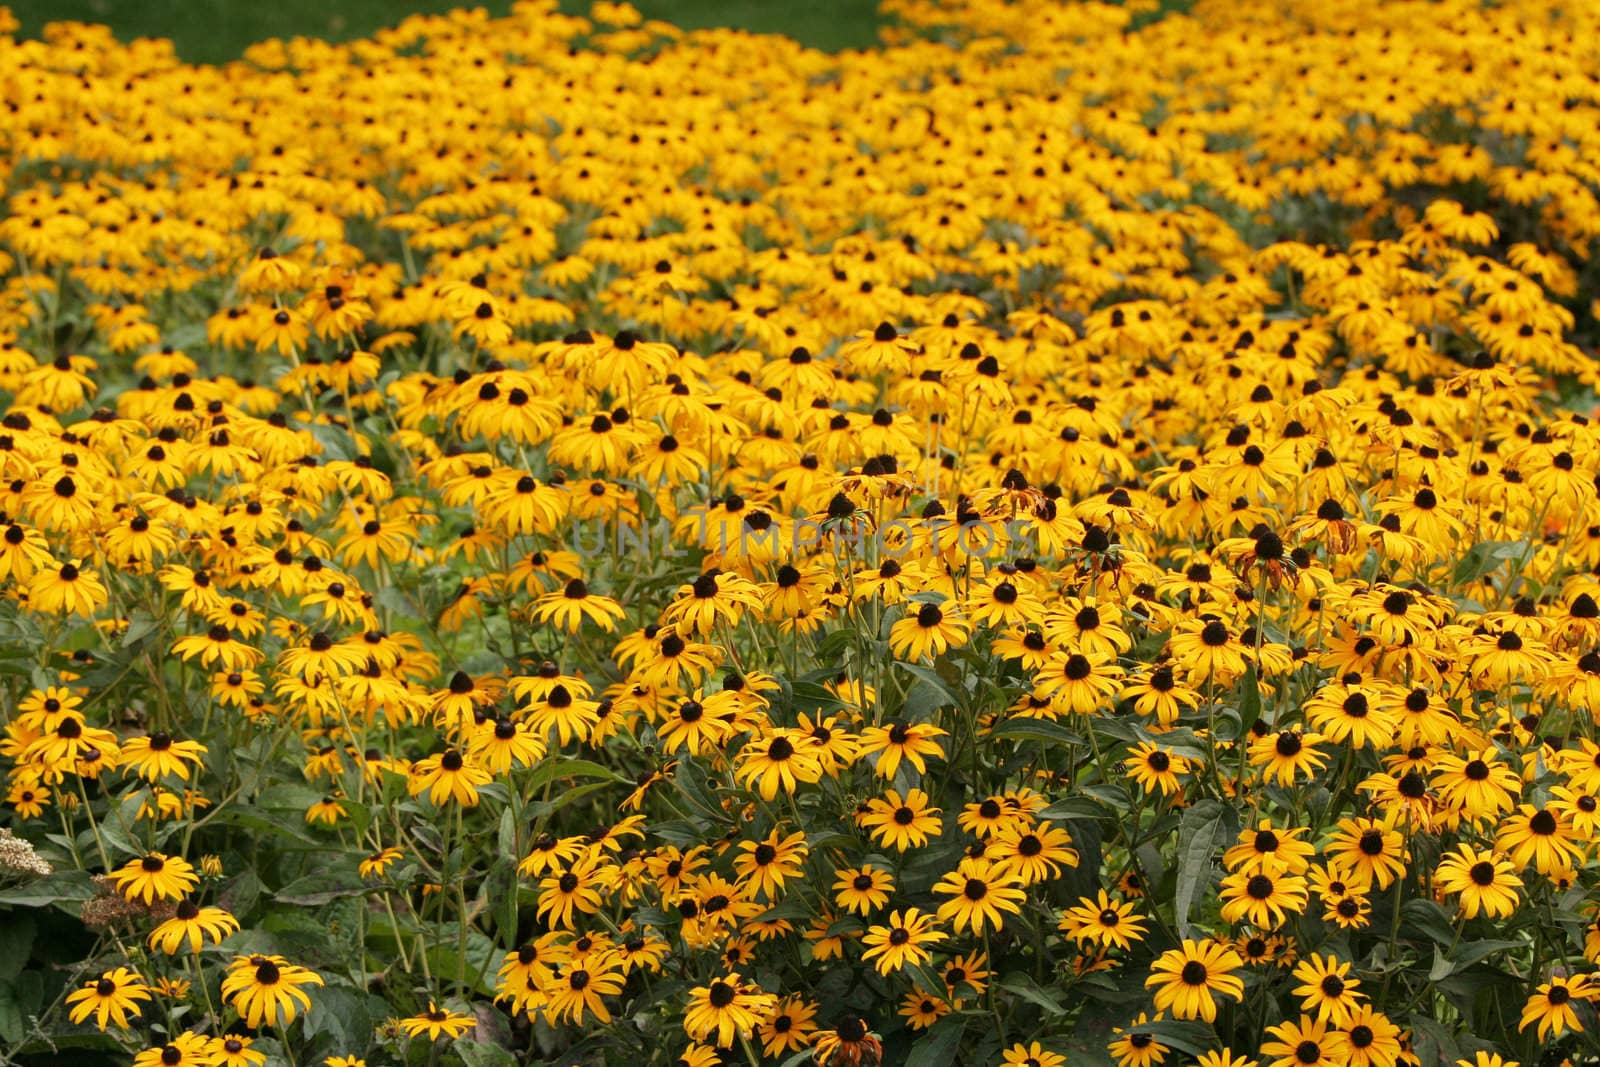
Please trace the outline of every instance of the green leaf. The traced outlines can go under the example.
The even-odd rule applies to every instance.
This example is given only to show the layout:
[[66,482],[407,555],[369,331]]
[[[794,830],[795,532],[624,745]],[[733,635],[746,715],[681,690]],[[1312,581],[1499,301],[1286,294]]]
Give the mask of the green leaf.
[[515,943],[518,931],[519,919],[516,866],[519,861],[515,856],[507,853],[496,859],[491,869],[487,883],[493,904],[497,936],[509,946]]
[[1174,908],[1179,937],[1187,937],[1190,931],[1189,916],[1194,902],[1210,883],[1214,856],[1235,831],[1229,828],[1234,818],[1232,810],[1217,800],[1208,798],[1197,802],[1182,813],[1178,835],[1177,877]]
[[705,771],[691,758],[682,758],[671,777],[675,788],[690,804],[689,814],[721,821],[725,818],[721,808],[706,784]]
[[11,982],[0,982],[0,1038],[7,1046],[14,1048],[21,1043],[26,1034],[26,1020],[19,1002],[16,989]]
[[831,711],[846,707],[847,704],[822,685],[812,682],[799,681],[792,684],[790,688],[790,703],[795,710],[809,713]]
[[88,874],[78,870],[61,870],[41,879],[16,887],[0,891],[0,904],[24,907],[46,907],[62,903],[87,901],[95,896],[96,892]]
[[0,981],[9,981],[17,977],[29,959],[35,936],[37,924],[33,914],[8,915],[0,925]]
[[330,460],[351,460],[355,459],[351,444],[350,434],[345,430],[323,423],[314,423],[309,428],[315,440],[322,446],[324,458]]
[[131,648],[161,628],[163,622],[147,611],[140,609],[134,611],[130,616],[128,626],[121,640],[121,648]]
[[[24,1045],[11,1047],[9,1051],[13,1057],[13,1062],[24,1062],[27,1056],[49,1056],[60,1062],[60,1054],[69,1051],[97,1052],[108,1053],[126,1058],[121,1045],[113,1035],[106,1033],[89,1032],[81,1033],[63,1033],[56,1031],[46,1037],[33,1039]],[[83,1057],[80,1062],[99,1063],[106,1061],[98,1058]]]
[[459,973],[464,973],[475,991],[486,996],[494,996],[493,986],[495,971],[494,964],[500,954],[494,943],[476,930],[469,932],[464,959],[457,946],[457,930],[453,927],[435,926],[434,932],[428,939],[435,942],[426,950],[433,974],[453,979]]
[[1457,562],[1453,575],[1453,585],[1458,588],[1478,581],[1498,568],[1503,562],[1518,558],[1526,548],[1523,541],[1483,541],[1475,544]]
[[950,688],[950,684],[934,669],[919,664],[897,661],[895,665],[909,673],[936,692],[945,703],[958,707],[963,707],[963,700]]
[[1050,820],[1098,819],[1108,814],[1105,807],[1087,795],[1065,797],[1056,801],[1040,812],[1039,818]]
[[1201,1054],[1217,1045],[1211,1026],[1199,1022],[1170,1019],[1161,1019],[1126,1027],[1130,1031],[1150,1034],[1160,1042],[1176,1050],[1194,1055]]
[[944,691],[918,679],[907,693],[899,714],[909,721],[918,722],[931,721],[940,710],[953,704]]
[[274,898],[281,903],[305,906],[321,906],[339,898],[363,895],[367,890],[355,871],[323,870],[305,876],[295,880],[275,893]]
[[1442,907],[1432,900],[1415,898],[1405,902],[1401,908],[1401,915],[1404,925],[1402,930],[1422,935],[1440,945],[1449,945],[1456,941],[1455,930],[1447,914]]
[[335,1047],[343,1049],[365,1047],[372,1037],[373,1024],[363,997],[348,983],[330,982],[327,987],[317,992],[304,1024],[306,1038],[325,1033],[333,1038]]
[[1015,994],[1054,1015],[1064,1014],[1067,1010],[1065,1006],[1039,986],[1029,975],[1021,972],[1013,972],[997,983],[999,987]]
[[521,858],[517,856],[516,839],[517,824],[509,805],[502,813],[497,830],[497,844],[499,852],[502,856]]
[[591,782],[581,786],[564,789],[548,802],[536,802],[527,806],[526,815],[530,818],[538,818],[546,816],[597,791],[611,787],[615,783],[609,782]]
[[1488,939],[1479,941],[1458,944],[1448,957],[1444,955],[1443,950],[1436,946],[1434,962],[1429,974],[1430,982],[1439,982],[1496,953],[1525,947],[1522,941]]
[[513,1054],[501,1046],[462,1039],[457,1039],[454,1043],[453,1048],[465,1067],[516,1067],[517,1061]]
[[263,809],[257,808],[228,807],[212,816],[212,822],[235,826],[265,834],[291,838],[304,844],[319,845],[324,843],[304,828],[303,811],[299,818],[289,819],[272,817],[263,813]]
[[1421,1014],[1413,1014],[1409,1021],[1413,1032],[1414,1050],[1423,1064],[1454,1063],[1460,1056],[1461,1051],[1449,1028]]
[[1250,666],[1241,682],[1242,689],[1239,708],[1240,724],[1237,737],[1242,738],[1261,717],[1262,705],[1259,680],[1255,666]]
[[929,1029],[926,1034],[915,1043],[905,1061],[905,1067],[943,1067],[959,1061],[958,1051],[967,1021],[962,1016],[952,1015],[942,1020]]
[[570,778],[588,778],[622,782],[627,780],[611,769],[590,761],[570,759],[558,756],[547,758],[534,769],[527,784],[530,789],[542,788],[549,781],[559,781]]
[[997,725],[989,733],[990,740],[1004,740],[1013,739],[1074,746],[1087,745],[1087,738],[1052,720],[1029,716],[1016,716]]

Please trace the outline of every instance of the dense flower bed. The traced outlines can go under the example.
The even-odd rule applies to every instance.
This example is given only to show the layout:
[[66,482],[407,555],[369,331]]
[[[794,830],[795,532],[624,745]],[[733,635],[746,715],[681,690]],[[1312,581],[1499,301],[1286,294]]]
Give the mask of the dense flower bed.
[[0,274],[0,671],[5,787],[0,846],[0,1046],[22,1062],[186,1066],[574,1063],[1292,1067],[1593,1062],[1599,997],[1600,507],[1592,244],[1600,227],[1600,8],[1554,3],[1203,0],[1187,15],[1117,5],[889,0],[883,48],[833,57],[729,30],[686,34],[609,3],[580,20],[529,0],[508,17],[413,18],[367,42],[267,42],[222,70],[179,64],[168,45],[58,24],[40,42],[0,38]]

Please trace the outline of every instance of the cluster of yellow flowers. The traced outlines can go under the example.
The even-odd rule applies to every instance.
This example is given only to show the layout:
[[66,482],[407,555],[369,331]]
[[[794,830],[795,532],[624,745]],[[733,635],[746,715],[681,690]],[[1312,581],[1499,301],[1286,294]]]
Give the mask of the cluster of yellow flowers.
[[[38,858],[0,881],[0,919],[27,933],[0,996],[0,1043],[39,1051],[66,1034],[104,1062],[181,1067],[448,1062],[816,1063],[1300,1067],[1553,1063],[1595,1049],[1600,982],[1600,444],[1594,242],[1600,224],[1600,8],[1550,2],[1201,0],[1185,15],[1139,4],[886,0],[883,47],[828,57],[781,38],[677,29],[610,2],[579,18],[524,0],[507,16],[414,17],[368,41],[263,43],[223,69],[181,64],[168,44],[58,23],[39,42],[0,36],[0,391],[0,717],[6,820]],[[33,942],[73,946],[75,970],[22,958]]]

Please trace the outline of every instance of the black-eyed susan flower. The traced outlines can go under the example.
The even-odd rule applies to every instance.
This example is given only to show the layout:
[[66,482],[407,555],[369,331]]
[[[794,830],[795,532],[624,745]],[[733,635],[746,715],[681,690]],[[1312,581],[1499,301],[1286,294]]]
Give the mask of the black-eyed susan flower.
[[1004,913],[1017,914],[1026,895],[1019,878],[1006,866],[986,859],[962,859],[956,870],[945,875],[933,886],[934,892],[949,898],[940,904],[936,914],[941,921],[948,922],[958,932],[969,928],[975,933],[1004,927]]
[[1332,955],[1324,956],[1313,953],[1294,966],[1293,976],[1301,983],[1293,989],[1295,994],[1302,998],[1302,1010],[1333,1026],[1342,1026],[1367,995],[1357,992],[1361,982],[1351,974],[1351,962],[1339,960]]
[[165,1044],[144,1049],[134,1057],[133,1063],[140,1067],[203,1067],[217,1062],[212,1039],[191,1030],[173,1035]]
[[1243,996],[1243,982],[1235,973],[1243,968],[1243,960],[1230,948],[1213,942],[1185,939],[1180,947],[1164,951],[1153,965],[1145,986],[1154,990],[1154,999],[1158,1009],[1172,1012],[1175,1018],[1214,1020],[1217,1012],[1216,999],[1220,996],[1237,1000]]
[[439,807],[451,802],[468,807],[476,806],[479,799],[479,787],[491,781],[491,774],[457,749],[448,749],[443,752],[428,756],[413,765],[407,783],[408,791],[414,796],[426,793],[433,804]]
[[1144,919],[1138,915],[1134,904],[1113,898],[1102,888],[1095,898],[1084,897],[1074,906],[1065,911],[1058,925],[1061,930],[1080,944],[1088,942],[1126,950],[1135,942],[1142,940],[1147,932]]
[[917,1031],[926,1030],[952,1011],[950,1005],[941,998],[924,992],[919,989],[913,989],[902,998],[899,1015],[906,1020],[906,1025],[911,1029]]
[[1262,1042],[1261,1053],[1271,1067],[1290,1067],[1297,1064],[1306,1067],[1334,1067],[1341,1062],[1343,1048],[1339,1041],[1337,1032],[1330,1032],[1328,1023],[1302,1015],[1298,1021],[1288,1021],[1265,1029],[1274,1040]]
[[1510,918],[1517,910],[1522,883],[1510,861],[1503,856],[1491,851],[1474,849],[1471,845],[1461,844],[1443,857],[1436,873],[1436,883],[1443,892],[1457,894],[1459,914],[1470,919],[1481,913],[1496,918]]
[[814,1036],[814,1060],[821,1067],[868,1067],[882,1062],[883,1046],[880,1037],[871,1031],[866,1021],[855,1015],[847,1015],[839,1019],[833,1030],[819,1030]]
[[778,729],[768,737],[752,740],[741,750],[738,777],[749,787],[753,787],[763,800],[772,800],[780,792],[793,795],[801,783],[815,783],[821,779],[824,770],[814,750],[814,743],[809,735]]
[[[1151,1067],[1162,1063],[1171,1049],[1158,1039],[1158,1035],[1144,1028],[1151,1020],[1146,1013],[1142,1012],[1125,1027],[1113,1028],[1113,1040],[1107,1044],[1107,1050],[1114,1058],[1119,1067]],[[1157,1012],[1156,1021],[1162,1019],[1162,1013]]]
[[222,981],[221,994],[253,1029],[263,1024],[274,1026],[292,1021],[300,1011],[309,1010],[312,1000],[302,986],[325,984],[315,972],[291,963],[278,955],[236,956]]
[[719,1046],[730,1046],[741,1035],[748,1036],[775,1005],[776,998],[743,979],[737,972],[731,972],[706,986],[696,987],[689,992],[689,1004],[684,1023],[685,1030],[695,1040],[708,1040],[714,1035]]
[[903,761],[913,767],[919,775],[927,772],[926,758],[930,756],[943,756],[943,748],[937,738],[946,734],[945,730],[931,723],[909,723],[899,720],[893,720],[883,725],[870,727],[861,732],[857,745],[857,752],[862,755],[877,757],[875,764],[876,772],[882,778],[893,779]]
[[900,970],[904,967],[928,962],[932,955],[929,946],[943,940],[944,934],[933,925],[934,917],[910,907],[903,912],[897,911],[891,912],[885,924],[870,926],[861,940],[866,949],[862,956],[863,960],[872,960],[879,973],[886,975]]
[[145,736],[130,738],[121,747],[123,767],[135,772],[147,781],[156,782],[170,775],[185,781],[189,779],[191,767],[199,762],[207,750],[206,746],[191,740],[179,740],[164,732],[159,731]]
[[139,1014],[139,1002],[151,1000],[151,990],[138,973],[126,967],[118,967],[88,981],[81,987],[67,994],[66,1002],[69,1006],[69,1016],[74,1023],[81,1023],[93,1017],[98,1028],[104,1032],[110,1024],[120,1029],[127,1029],[131,1018]]
[[1065,830],[1044,822],[1029,826],[1019,820],[1003,828],[996,833],[984,856],[1019,876],[1024,885],[1033,885],[1059,876],[1064,869],[1079,866],[1080,856],[1072,846],[1072,836]]
[[776,828],[762,841],[742,841],[739,845],[739,855],[735,858],[734,869],[740,880],[773,901],[782,894],[786,880],[799,876],[808,852],[804,831],[782,836]]
[[857,822],[882,844],[900,851],[926,844],[931,836],[940,832],[942,821],[939,816],[939,809],[930,805],[928,795],[922,789],[910,789],[903,795],[892,788],[881,797],[868,800],[863,811],[857,814]]
[[149,935],[148,942],[152,949],[159,948],[168,955],[175,954],[186,943],[191,953],[198,953],[205,943],[218,944],[239,929],[239,922],[223,908],[196,905],[193,901],[186,899],[179,902],[172,917],[159,925]]
[[216,1067],[263,1067],[267,1058],[266,1053],[253,1047],[255,1039],[247,1035],[229,1034],[213,1038],[210,1045],[210,1053],[215,1058]]
[[1575,1003],[1589,998],[1592,992],[1588,975],[1570,977],[1553,977],[1548,981],[1539,984],[1525,1002],[1518,1025],[1519,1032],[1533,1026],[1540,1041],[1549,1036],[1557,1037],[1569,1031],[1581,1031],[1583,1027],[1575,1009]]
[[1405,873],[1408,858],[1402,834],[1373,818],[1340,819],[1324,850],[1331,866],[1335,866],[1352,889],[1365,891],[1374,885],[1381,891]]
[[589,1017],[601,1023],[609,1022],[611,1015],[602,998],[620,993],[625,985],[625,976],[616,968],[609,954],[599,954],[561,968],[544,992],[547,1001],[543,1008],[543,1016],[552,1023],[567,1021],[579,1026]]
[[413,1016],[400,1020],[400,1027],[407,1036],[413,1038],[423,1038],[431,1042],[441,1037],[456,1038],[474,1029],[477,1024],[473,1016],[439,1007],[430,1000],[426,1009]]
[[534,610],[534,617],[543,622],[553,622],[568,633],[577,633],[586,619],[607,632],[613,632],[616,622],[624,617],[624,608],[614,600],[592,593],[585,582],[578,578],[571,578],[561,589],[546,593],[540,597]]
[[894,886],[893,878],[890,872],[868,864],[857,868],[845,868],[837,871],[833,887],[834,899],[840,908],[863,916],[867,916],[887,903]]
[[966,644],[969,626],[965,619],[937,603],[921,603],[890,627],[889,648],[897,656],[914,662],[942,654],[952,647],[959,648]]
[[124,896],[131,900],[141,900],[148,904],[158,900],[179,900],[196,887],[200,881],[191,864],[179,857],[153,852],[139,858],[133,859],[109,875],[111,881]]
[[760,1040],[763,1053],[769,1056],[775,1056],[807,1047],[816,1029],[817,1006],[798,996],[790,996],[782,999],[775,1004],[770,1014],[758,1025],[756,1033]]

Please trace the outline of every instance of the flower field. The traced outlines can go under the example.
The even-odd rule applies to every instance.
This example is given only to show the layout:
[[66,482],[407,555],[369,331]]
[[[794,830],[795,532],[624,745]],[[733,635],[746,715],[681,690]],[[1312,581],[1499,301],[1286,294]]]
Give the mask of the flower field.
[[1600,8],[1550,2],[1201,0],[1183,14],[1143,4],[885,0],[882,45],[831,57],[780,37],[679,29],[612,2],[577,17],[525,0],[508,15],[419,16],[353,44],[271,40],[223,68],[179,63],[169,44],[61,22],[36,41],[0,35],[0,723],[0,1062],[42,1067],[511,1067],[522,1064],[1120,1067],[1550,1067],[1600,1062],[1600,288]]

